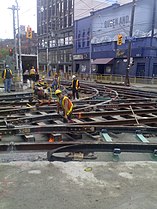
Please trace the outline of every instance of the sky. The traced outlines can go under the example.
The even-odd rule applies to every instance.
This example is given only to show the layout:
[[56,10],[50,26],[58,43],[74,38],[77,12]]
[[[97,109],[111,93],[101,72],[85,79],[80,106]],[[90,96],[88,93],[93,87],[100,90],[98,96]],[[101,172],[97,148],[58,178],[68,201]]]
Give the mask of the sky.
[[[12,7],[12,5],[16,5],[15,2],[15,0],[0,0],[0,38],[13,38],[13,15],[12,10],[8,9],[8,7]],[[19,7],[20,9],[19,13],[19,17],[20,25],[25,25],[26,27],[29,25],[33,28],[31,29],[36,31],[37,26],[36,19],[36,0],[18,0]]]
[[[15,2],[15,0],[0,0],[0,38],[4,39],[7,38],[13,38],[13,15],[12,10],[8,9],[8,7],[12,7],[12,5],[16,5]],[[37,23],[36,4],[36,0],[18,0],[19,7],[20,9],[19,13],[19,17],[20,25],[25,25],[27,28],[28,24],[36,33],[37,29]],[[96,0],[99,1],[110,2],[111,4],[116,2],[116,0]],[[129,1],[130,0],[120,0],[117,2],[124,3],[125,3]]]

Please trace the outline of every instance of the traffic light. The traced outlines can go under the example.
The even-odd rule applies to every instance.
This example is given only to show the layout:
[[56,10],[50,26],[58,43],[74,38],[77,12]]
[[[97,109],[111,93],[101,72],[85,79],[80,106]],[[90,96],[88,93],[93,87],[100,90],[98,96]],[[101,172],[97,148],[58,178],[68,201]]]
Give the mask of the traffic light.
[[9,56],[13,56],[13,49],[11,47],[9,50]]
[[118,45],[122,45],[122,40],[123,38],[122,34],[118,34],[117,46]]
[[32,28],[28,27],[27,26],[26,38],[31,39],[32,39]]

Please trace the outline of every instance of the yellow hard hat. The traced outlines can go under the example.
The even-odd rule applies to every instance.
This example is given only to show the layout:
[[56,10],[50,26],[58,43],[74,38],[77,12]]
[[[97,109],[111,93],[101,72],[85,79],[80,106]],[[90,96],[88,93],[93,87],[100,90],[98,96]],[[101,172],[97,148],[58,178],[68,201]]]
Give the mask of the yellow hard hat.
[[42,76],[42,79],[45,79],[45,76]]
[[55,95],[61,94],[63,92],[59,89],[58,88],[55,92]]

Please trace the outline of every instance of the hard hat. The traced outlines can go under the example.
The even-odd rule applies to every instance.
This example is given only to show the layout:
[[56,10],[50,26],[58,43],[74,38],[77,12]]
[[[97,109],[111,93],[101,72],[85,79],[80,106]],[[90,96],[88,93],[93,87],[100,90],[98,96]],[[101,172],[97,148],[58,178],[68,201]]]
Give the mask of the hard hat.
[[55,95],[61,94],[63,92],[59,89],[58,88],[55,92]]
[[9,68],[9,65],[6,65],[6,68]]
[[73,74],[72,79],[76,78],[75,74],[74,76]]
[[42,79],[45,79],[45,76],[42,76]]

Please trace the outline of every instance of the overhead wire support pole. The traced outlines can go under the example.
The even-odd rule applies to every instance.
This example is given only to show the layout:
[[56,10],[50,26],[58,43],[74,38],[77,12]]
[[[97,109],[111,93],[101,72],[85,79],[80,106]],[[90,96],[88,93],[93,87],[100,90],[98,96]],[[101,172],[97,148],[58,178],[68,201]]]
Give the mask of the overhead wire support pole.
[[[48,12],[48,8],[47,11],[46,15],[47,29],[47,40],[46,55],[46,69],[47,67],[46,71],[48,77],[49,75],[49,25]],[[47,9],[48,7],[48,0],[46,1],[47,5]]]
[[93,24],[93,20],[94,10],[93,8],[91,12],[90,11],[91,18],[90,22],[91,20],[90,25],[90,35],[89,40],[90,38],[89,42],[90,46],[89,44],[89,73],[91,76],[92,72],[92,40],[93,36],[92,38],[93,32],[93,26],[92,28]]
[[128,86],[130,85],[129,75],[130,67],[130,61],[132,49],[132,40],[133,30],[134,20],[135,8],[136,4],[136,0],[133,0],[132,4],[131,19],[130,25],[129,38],[128,49],[127,64],[125,79],[125,85]]
[[19,52],[19,72],[21,87],[23,84],[23,77],[22,62],[22,58],[21,53],[22,55],[21,50],[21,36],[20,31],[19,16],[19,9],[18,2],[19,1],[15,0],[17,7],[17,20],[18,34],[18,38]]
[[15,12],[17,9],[15,5],[11,5],[13,6],[8,8],[9,9],[11,9],[13,13],[13,30],[14,44],[14,53],[15,65],[17,71],[18,68],[18,60],[17,47],[16,32],[15,16]]

